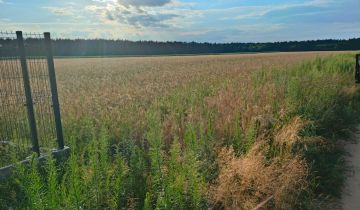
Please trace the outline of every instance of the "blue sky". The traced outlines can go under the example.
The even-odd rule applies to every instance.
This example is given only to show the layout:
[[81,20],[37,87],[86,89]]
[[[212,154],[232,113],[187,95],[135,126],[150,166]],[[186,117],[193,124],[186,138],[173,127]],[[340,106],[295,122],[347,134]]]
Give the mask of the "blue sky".
[[54,37],[78,38],[106,38],[140,40],[218,42],[258,42],[296,40],[321,39],[331,38],[342,39],[360,37],[360,0],[233,0],[0,0],[0,30],[22,30],[28,32],[37,32],[50,31]]

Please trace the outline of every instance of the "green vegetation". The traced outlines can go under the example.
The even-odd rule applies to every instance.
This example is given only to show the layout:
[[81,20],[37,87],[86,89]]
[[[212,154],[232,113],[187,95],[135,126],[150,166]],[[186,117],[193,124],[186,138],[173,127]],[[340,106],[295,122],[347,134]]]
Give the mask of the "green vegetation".
[[320,57],[291,67],[266,68],[237,76],[229,75],[211,77],[174,88],[167,94],[157,96],[150,100],[138,102],[121,110],[126,113],[117,119],[113,116],[66,116],[64,121],[66,140],[72,152],[67,162],[59,163],[51,159],[41,166],[33,157],[30,167],[25,168],[19,165],[12,179],[0,183],[0,209],[7,209],[176,209],[235,209],[250,209],[269,197],[274,196],[266,205],[265,209],[324,209],[325,202],[337,197],[344,180],[345,165],[343,158],[343,152],[338,140],[343,138],[353,123],[358,122],[360,114],[360,92],[353,79],[353,54]]

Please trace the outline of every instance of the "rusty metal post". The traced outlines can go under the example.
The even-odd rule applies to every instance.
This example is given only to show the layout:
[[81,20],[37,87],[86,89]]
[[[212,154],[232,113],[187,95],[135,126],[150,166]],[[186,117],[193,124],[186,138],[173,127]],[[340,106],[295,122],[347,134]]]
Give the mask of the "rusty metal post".
[[19,53],[19,56],[21,64],[24,87],[24,90],[26,98],[26,102],[28,117],[29,124],[30,128],[30,132],[32,144],[32,150],[38,154],[40,156],[40,152],[38,140],[38,136],[36,123],[32,96],[28,70],[25,51],[24,42],[23,38],[22,31],[16,31],[17,40]]

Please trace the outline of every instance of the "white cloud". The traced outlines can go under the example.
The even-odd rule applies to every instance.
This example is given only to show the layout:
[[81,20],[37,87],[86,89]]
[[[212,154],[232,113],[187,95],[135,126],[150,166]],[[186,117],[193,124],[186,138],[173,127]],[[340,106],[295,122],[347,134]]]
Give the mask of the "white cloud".
[[56,15],[61,16],[71,16],[75,15],[75,11],[73,7],[43,7],[43,8]]
[[[182,33],[200,33],[209,30],[213,24],[226,23],[226,20],[235,20],[237,21],[265,16],[274,11],[285,10],[298,7],[323,6],[333,2],[333,0],[308,0],[303,3],[270,4],[259,6],[242,6],[219,9],[195,9],[195,5],[200,3],[188,2],[183,2],[176,0],[91,0],[92,4],[87,6],[86,10],[99,18],[103,22],[107,24],[118,24],[124,26],[138,28],[159,28],[171,30],[176,30],[183,29]],[[193,30],[192,27],[204,24],[208,25],[209,27],[202,29]]]
[[[325,7],[335,2],[334,0],[309,0],[302,3],[298,3],[276,4],[272,4],[257,6],[244,6],[234,7],[222,9],[213,9],[205,11],[205,13],[214,14],[214,13],[223,14],[228,14],[223,18],[220,19],[225,20],[231,20],[229,19],[241,20],[246,19],[266,16],[268,14],[272,12],[291,9],[295,8],[308,7]],[[229,14],[239,14],[241,15],[231,15]]]
[[162,28],[186,26],[190,21],[186,22],[182,24],[178,24],[180,20],[184,20],[198,14],[194,11],[185,8],[191,5],[175,1],[167,0],[149,1],[151,0],[126,0],[110,1],[96,0],[96,4],[89,5],[84,9],[98,16],[104,23],[116,23],[138,28]]
[[179,35],[182,36],[200,36],[205,35],[211,32],[213,32],[216,30],[199,30],[195,31],[190,31],[180,32]]
[[118,0],[119,4],[121,4],[125,6],[135,6],[137,7],[146,6],[150,7],[163,6],[171,2],[171,0]]

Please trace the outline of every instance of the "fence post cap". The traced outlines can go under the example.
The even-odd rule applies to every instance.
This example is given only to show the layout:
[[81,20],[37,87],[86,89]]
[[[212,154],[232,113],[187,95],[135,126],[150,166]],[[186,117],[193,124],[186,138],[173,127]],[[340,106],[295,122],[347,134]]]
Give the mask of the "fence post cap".
[[50,38],[50,32],[44,32],[44,37],[46,38]]

